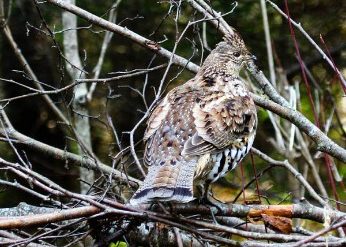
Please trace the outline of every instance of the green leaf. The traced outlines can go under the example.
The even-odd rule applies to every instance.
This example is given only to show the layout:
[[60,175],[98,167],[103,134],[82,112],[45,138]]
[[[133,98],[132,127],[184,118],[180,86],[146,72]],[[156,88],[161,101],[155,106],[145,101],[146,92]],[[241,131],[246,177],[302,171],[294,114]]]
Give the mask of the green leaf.
[[108,247],[127,247],[127,246],[126,242],[119,241],[115,243],[112,243],[114,242],[110,243]]

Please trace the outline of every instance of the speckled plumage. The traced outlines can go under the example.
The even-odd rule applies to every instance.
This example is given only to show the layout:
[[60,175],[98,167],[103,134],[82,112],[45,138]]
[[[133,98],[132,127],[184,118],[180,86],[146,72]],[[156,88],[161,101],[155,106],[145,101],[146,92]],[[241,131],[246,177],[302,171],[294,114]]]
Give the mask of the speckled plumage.
[[254,140],[257,123],[256,109],[253,101],[246,86],[239,76],[239,72],[246,61],[252,58],[240,37],[236,34],[226,41],[220,42],[206,59],[196,76],[184,84],[171,90],[156,107],[149,118],[146,132],[144,138],[146,145],[144,160],[149,167],[147,175],[142,185],[133,196],[129,202],[133,205],[155,201],[164,201],[187,202],[203,195],[203,186],[215,181],[234,168],[248,152]]

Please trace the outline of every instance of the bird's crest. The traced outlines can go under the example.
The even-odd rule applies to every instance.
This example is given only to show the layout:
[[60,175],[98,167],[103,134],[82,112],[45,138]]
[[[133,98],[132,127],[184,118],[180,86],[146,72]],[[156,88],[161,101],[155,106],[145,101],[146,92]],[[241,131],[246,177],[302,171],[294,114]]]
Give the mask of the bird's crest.
[[238,32],[234,32],[233,34],[225,35],[223,38],[223,40],[233,47],[235,47],[241,49],[246,49],[247,51],[247,48],[242,37],[241,36]]

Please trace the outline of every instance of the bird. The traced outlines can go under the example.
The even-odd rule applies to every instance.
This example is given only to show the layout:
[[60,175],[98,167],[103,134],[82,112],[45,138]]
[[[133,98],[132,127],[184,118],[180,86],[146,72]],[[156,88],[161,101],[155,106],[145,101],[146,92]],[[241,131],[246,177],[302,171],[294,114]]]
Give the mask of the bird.
[[149,170],[143,182],[129,201],[130,205],[138,205],[156,202],[167,202],[186,203],[196,199],[208,199],[208,189],[210,184],[225,176],[227,172],[234,169],[249,151],[254,141],[257,127],[257,111],[249,90],[238,74],[247,62],[254,60],[254,56],[249,52],[240,34],[236,33],[234,35],[226,37],[214,48],[206,58],[195,77],[169,91],[165,97],[154,107],[147,122],[147,126],[143,139],[146,143],[143,159]]

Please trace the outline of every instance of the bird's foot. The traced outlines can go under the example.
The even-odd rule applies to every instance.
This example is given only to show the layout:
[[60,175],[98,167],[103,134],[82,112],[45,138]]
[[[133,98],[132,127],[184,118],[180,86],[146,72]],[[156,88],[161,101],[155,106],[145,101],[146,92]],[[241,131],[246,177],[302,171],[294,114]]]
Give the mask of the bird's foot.
[[199,199],[199,204],[205,205],[211,207],[216,207],[218,211],[216,212],[222,212],[223,210],[222,211],[222,206],[223,206],[221,202],[212,197],[208,196],[205,196]]
[[[205,196],[199,199],[198,199],[199,204],[203,205],[208,206],[210,210],[211,216],[215,224],[219,224],[218,223],[215,216],[218,212],[222,212],[223,211],[221,202],[211,197]],[[216,208],[217,210],[214,209]]]

